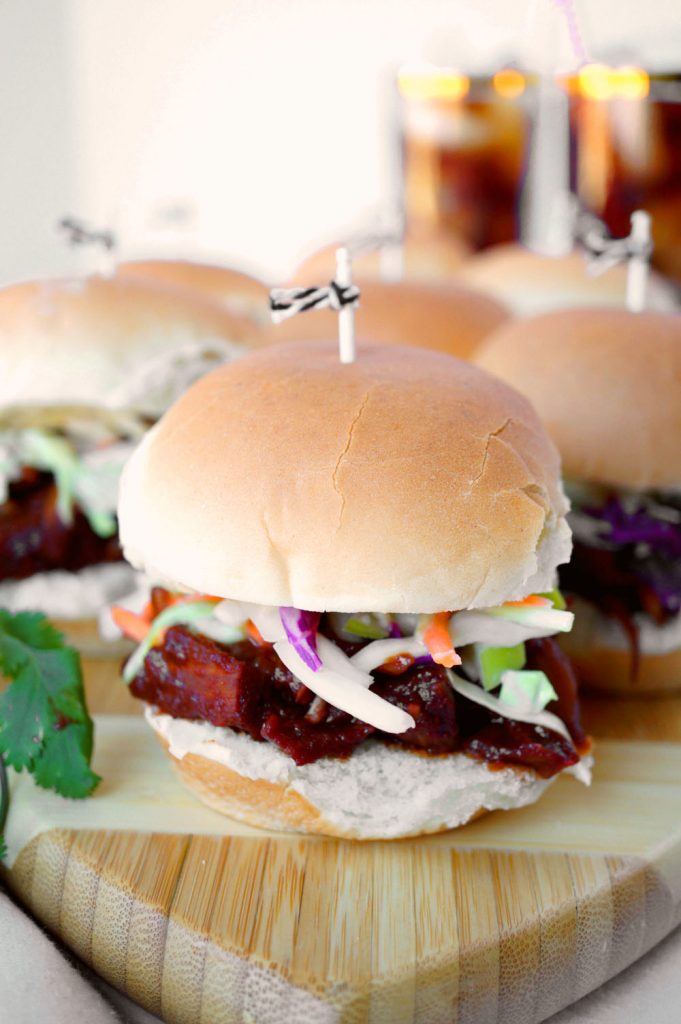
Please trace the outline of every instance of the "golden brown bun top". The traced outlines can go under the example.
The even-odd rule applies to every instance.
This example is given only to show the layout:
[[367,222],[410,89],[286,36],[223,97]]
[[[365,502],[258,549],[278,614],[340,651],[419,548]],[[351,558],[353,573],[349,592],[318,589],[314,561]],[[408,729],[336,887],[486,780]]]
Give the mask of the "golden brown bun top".
[[252,321],[228,313],[215,304],[156,285],[133,280],[92,276],[88,278],[58,279],[23,283],[0,290],[0,406],[30,404],[117,404],[114,397],[143,363],[200,343],[225,342],[236,351],[258,344],[259,331]]
[[117,267],[116,276],[159,284],[169,287],[195,292],[205,298],[219,303],[235,314],[256,316],[258,320],[267,320],[269,311],[269,291],[266,284],[250,275],[228,267],[185,260],[146,259],[121,262]]
[[[360,278],[357,282],[361,288],[360,303],[356,313],[356,327],[359,337],[382,344],[400,344],[428,348],[462,358],[469,358],[484,338],[508,318],[508,313],[496,300],[466,287],[411,281],[396,283],[383,282],[376,279]],[[268,340],[275,343],[303,340],[317,341],[338,336],[338,314],[329,310],[305,312],[271,327],[267,333]]]
[[[424,236],[408,234],[403,247],[404,279],[417,281],[450,282],[470,252],[463,240],[444,232],[440,232],[432,235]],[[313,283],[326,284],[335,275],[335,251],[342,242],[323,247],[313,253],[298,266],[291,282],[301,285]],[[363,278],[381,278],[381,253],[375,249],[353,258],[353,269],[357,276]]]
[[[627,266],[619,264],[596,276],[589,273],[583,253],[577,249],[564,256],[552,257],[539,255],[518,244],[507,244],[493,247],[477,254],[464,263],[457,274],[459,282],[479,289],[503,302],[517,316],[530,316],[563,308],[592,306],[620,308],[624,306],[626,294]],[[651,272],[648,285],[648,300],[650,308],[668,311],[678,308],[679,304],[676,289],[659,274]]]
[[565,477],[631,488],[679,487],[681,480],[681,315],[649,312],[636,314],[623,310],[576,309],[552,313],[505,325],[488,340],[476,357],[477,363],[523,392],[533,404],[560,450]]
[[570,549],[557,453],[527,401],[509,388],[468,363],[414,348],[361,345],[355,363],[340,365],[335,343],[301,343],[271,347],[215,371],[194,385],[147,436],[128,464],[121,487],[120,532],[126,556],[137,566],[195,591],[242,600],[312,609],[432,612],[437,610],[487,606],[550,587],[556,564],[566,560]]

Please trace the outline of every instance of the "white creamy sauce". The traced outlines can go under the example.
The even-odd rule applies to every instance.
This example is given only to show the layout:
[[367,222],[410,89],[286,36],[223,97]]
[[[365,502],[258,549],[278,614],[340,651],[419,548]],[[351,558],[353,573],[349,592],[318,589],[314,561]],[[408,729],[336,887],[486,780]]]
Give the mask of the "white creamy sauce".
[[107,404],[113,407],[122,406],[138,407],[155,416],[159,416],[199,378],[218,366],[232,361],[244,355],[246,349],[244,345],[221,338],[208,338],[190,343],[170,352],[164,351],[135,366],[120,385],[109,395]]
[[0,582],[0,606],[11,612],[31,610],[42,612],[50,617],[65,619],[78,619],[96,616],[101,609],[134,589],[137,572],[124,562],[87,567],[77,572],[58,570],[36,574],[24,580]]

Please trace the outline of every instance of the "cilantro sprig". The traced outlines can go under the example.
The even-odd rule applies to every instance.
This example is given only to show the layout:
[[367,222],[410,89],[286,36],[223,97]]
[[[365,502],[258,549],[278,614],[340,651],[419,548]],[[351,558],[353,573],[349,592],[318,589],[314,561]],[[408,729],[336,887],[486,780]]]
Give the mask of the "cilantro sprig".
[[[10,680],[9,686],[0,695],[0,758],[17,771],[28,770],[40,787],[53,790],[65,797],[84,798],[92,792],[101,779],[90,768],[93,743],[93,723],[87,712],[79,655],[65,644],[64,637],[40,613],[24,612],[12,614],[0,608],[0,673]],[[0,805],[5,801],[6,786],[0,785]],[[0,814],[0,834],[2,829],[2,818]]]

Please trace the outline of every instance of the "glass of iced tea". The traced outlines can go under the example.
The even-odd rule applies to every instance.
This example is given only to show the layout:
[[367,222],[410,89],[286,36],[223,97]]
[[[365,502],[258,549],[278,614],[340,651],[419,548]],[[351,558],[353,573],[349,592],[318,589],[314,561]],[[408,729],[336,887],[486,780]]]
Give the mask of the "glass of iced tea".
[[474,250],[513,240],[518,237],[518,211],[529,128],[527,103],[528,77],[515,68],[505,68],[493,75],[471,77],[451,69],[429,65],[402,67],[397,76],[397,84],[402,153],[405,214],[408,226],[422,235],[443,231],[459,236]]
[[651,73],[632,65],[613,67],[603,64],[589,64],[567,82],[571,103],[571,118],[576,150],[575,183],[581,203],[600,217],[614,235],[623,236],[629,233],[631,212],[642,207],[652,216],[654,247],[653,262],[663,272],[681,281],[681,72]]

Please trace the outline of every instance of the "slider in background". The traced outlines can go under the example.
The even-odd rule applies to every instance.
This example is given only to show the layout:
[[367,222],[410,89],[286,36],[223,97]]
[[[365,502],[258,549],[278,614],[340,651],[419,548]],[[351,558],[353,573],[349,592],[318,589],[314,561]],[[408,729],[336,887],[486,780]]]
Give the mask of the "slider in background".
[[102,608],[132,589],[135,580],[118,547],[116,512],[118,481],[124,462],[145,431],[194,379],[215,365],[238,356],[260,341],[254,322],[234,316],[212,304],[169,289],[137,281],[95,277],[27,282],[0,290],[0,605],[12,611],[34,609],[47,613],[85,653],[107,655],[114,649],[99,637],[96,620]]
[[476,362],[525,394],[532,402],[561,453],[567,490],[572,502],[571,522],[575,544],[571,562],[560,569],[560,581],[576,613],[575,630],[562,640],[584,682],[595,688],[634,696],[681,689],[681,316],[662,312],[633,313],[620,309],[573,309],[510,323],[494,334],[476,355]]
[[[449,283],[471,251],[462,239],[443,230],[420,232],[410,229],[402,242],[365,249],[360,244],[356,253],[349,244],[353,257],[353,269],[359,277],[365,280],[376,279],[388,282],[399,280],[403,282]],[[314,281],[327,282],[333,275],[335,268],[335,253],[339,245],[348,244],[339,242],[322,247],[310,254],[297,268],[292,279],[292,284],[302,284]]]
[[[391,282],[374,277],[357,276],[356,282],[360,288],[360,302],[355,315],[359,342],[366,340],[382,344],[406,344],[434,350],[465,359],[469,358],[482,341],[508,318],[508,312],[498,301],[479,291],[441,281],[418,281],[413,279]],[[267,341],[276,343],[300,340],[317,340],[334,336],[337,325],[337,316],[333,311],[325,310],[312,316],[288,320],[270,327],[266,333]],[[315,283],[307,276],[302,284],[326,284],[333,276],[333,268],[329,266],[328,277]]]
[[230,313],[239,316],[247,317],[261,324],[269,321],[268,286],[258,279],[235,268],[181,259],[156,259],[146,258],[120,261],[116,268],[116,276],[123,279],[129,279],[156,284],[193,294],[198,298],[218,303]]
[[[557,309],[585,306],[622,307],[625,303],[627,280],[627,266],[621,262],[597,276],[589,273],[584,255],[578,247],[564,256],[546,256],[538,254],[519,244],[509,244],[491,248],[475,255],[463,263],[456,276],[457,283],[477,289],[505,304],[515,316],[530,316]],[[648,307],[653,310],[672,311],[679,308],[679,289],[656,271],[651,270],[648,281]]]

